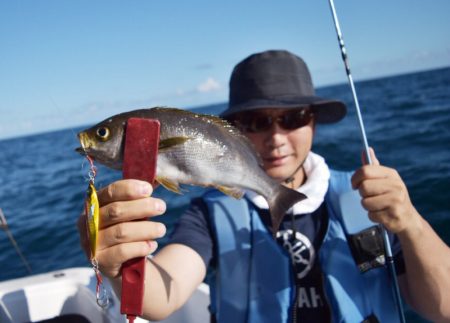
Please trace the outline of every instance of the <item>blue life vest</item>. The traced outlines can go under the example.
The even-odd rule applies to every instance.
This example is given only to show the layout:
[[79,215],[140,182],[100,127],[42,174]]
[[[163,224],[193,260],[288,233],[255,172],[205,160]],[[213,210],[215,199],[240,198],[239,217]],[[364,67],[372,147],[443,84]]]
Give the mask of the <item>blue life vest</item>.
[[[273,238],[264,225],[252,203],[245,199],[237,200],[224,195],[217,191],[210,191],[203,196],[208,208],[217,252],[217,268],[210,277],[211,297],[211,310],[218,322],[291,322],[292,306],[295,296],[294,276],[290,256]],[[325,199],[329,217],[328,227],[319,254],[319,261],[323,272],[327,299],[332,309],[332,322],[361,322],[371,315],[375,315],[380,322],[400,322],[398,316],[387,270],[383,267],[376,268],[361,274],[354,261],[346,237],[339,205],[339,195],[350,190],[350,173],[331,171],[330,185]]]

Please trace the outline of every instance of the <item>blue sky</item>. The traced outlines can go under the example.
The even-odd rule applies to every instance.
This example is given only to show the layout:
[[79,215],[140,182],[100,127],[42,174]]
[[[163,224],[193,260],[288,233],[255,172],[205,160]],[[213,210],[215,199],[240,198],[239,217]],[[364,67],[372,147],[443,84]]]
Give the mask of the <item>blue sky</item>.
[[[138,108],[160,105],[186,108],[227,101],[229,74],[236,63],[250,54],[267,49],[287,49],[303,57],[310,67],[316,87],[347,81],[327,0],[279,0],[175,1],[136,0],[132,1],[44,0],[0,1],[0,139],[34,133],[95,123],[113,114]],[[359,80],[445,66],[450,66],[450,0],[386,0],[368,1],[358,0],[335,0],[354,79]]]

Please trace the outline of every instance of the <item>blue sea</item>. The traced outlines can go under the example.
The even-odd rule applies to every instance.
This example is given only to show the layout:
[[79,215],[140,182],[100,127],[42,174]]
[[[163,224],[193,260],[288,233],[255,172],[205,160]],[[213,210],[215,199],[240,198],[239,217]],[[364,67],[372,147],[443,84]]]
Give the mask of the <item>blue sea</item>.
[[[374,148],[381,163],[397,169],[409,188],[411,199],[416,207],[448,245],[450,242],[450,68],[440,69],[358,82],[356,86],[369,143]],[[69,129],[0,141],[0,206],[7,217],[10,229],[35,274],[76,266],[89,266],[79,246],[76,221],[82,209],[87,182],[88,165],[74,150],[78,145],[76,134],[80,129]],[[318,95],[344,100],[349,106],[348,116],[338,124],[317,126],[313,150],[324,156],[331,167],[337,169],[353,169],[359,166],[362,146],[350,90],[347,83],[318,89]],[[0,231],[0,281],[24,276],[28,273],[4,232]],[[166,191],[161,187],[154,193],[168,202],[168,213],[159,219],[171,226],[186,207],[191,197],[201,193],[202,189],[192,188],[184,195],[177,195]],[[120,173],[100,166],[96,184],[101,187],[121,177]],[[203,113],[218,114],[226,107],[224,103],[194,109]],[[426,322],[414,314],[407,310],[407,322]]]

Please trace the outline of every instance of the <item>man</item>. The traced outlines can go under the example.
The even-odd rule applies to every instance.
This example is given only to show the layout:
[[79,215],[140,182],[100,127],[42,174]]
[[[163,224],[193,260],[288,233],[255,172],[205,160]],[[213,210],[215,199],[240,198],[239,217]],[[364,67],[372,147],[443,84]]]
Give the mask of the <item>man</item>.
[[[308,199],[296,204],[285,217],[277,234],[277,242],[273,239],[266,200],[249,191],[243,200],[236,200],[212,190],[194,202],[181,218],[170,243],[156,254],[147,264],[144,315],[153,320],[163,319],[181,306],[207,275],[211,286],[211,311],[215,320],[222,322],[325,322],[334,321],[357,322],[398,322],[388,274],[384,264],[385,253],[378,226],[366,226],[354,231],[339,198],[353,188],[359,190],[363,205],[372,221],[382,224],[390,232],[397,265],[397,273],[402,295],[409,304],[425,317],[436,322],[450,320],[450,250],[415,209],[410,200],[405,185],[395,170],[381,166],[371,150],[373,164],[363,166],[353,174],[330,171],[323,158],[311,152],[315,123],[335,123],[346,115],[344,103],[315,96],[309,71],[302,59],[286,51],[269,51],[249,56],[235,67],[230,80],[230,103],[223,116],[235,124],[253,143],[261,157],[265,171],[280,182],[307,195]],[[164,213],[165,202],[149,197],[153,188],[145,182],[125,180],[113,183],[99,192],[101,224],[97,257],[101,271],[112,281],[116,291],[120,293],[120,266],[127,260],[154,252],[157,247],[155,240],[166,234],[163,224],[138,219]],[[86,249],[84,228],[80,225],[81,240]]]

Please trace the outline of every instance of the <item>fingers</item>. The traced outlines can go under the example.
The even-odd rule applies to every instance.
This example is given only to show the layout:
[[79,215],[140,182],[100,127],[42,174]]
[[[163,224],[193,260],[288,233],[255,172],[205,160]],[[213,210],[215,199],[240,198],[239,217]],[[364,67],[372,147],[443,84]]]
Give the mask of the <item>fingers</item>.
[[404,198],[390,194],[385,194],[362,199],[362,206],[368,211],[368,215],[371,221],[381,224],[390,231],[394,233],[398,233],[402,231],[407,227],[411,213],[409,208],[407,206],[410,204],[405,203]]
[[378,164],[376,166],[375,164],[369,165],[365,165],[358,169],[353,175],[351,179],[351,184],[354,189],[358,189],[364,181],[374,179],[402,180],[401,179],[397,171],[394,169],[380,165],[377,159],[373,160]]
[[[120,275],[120,269],[124,261],[134,258],[146,256],[156,250],[157,244],[155,240],[165,235],[166,229],[163,224],[145,220],[149,217],[163,214],[167,207],[163,200],[151,197],[153,189],[149,183],[137,180],[119,180],[98,191],[97,195],[99,200],[100,208],[100,213],[98,239],[96,250],[96,257],[101,271],[108,277],[116,277]],[[80,234],[80,242],[84,251],[89,257],[90,253],[89,244],[86,230],[85,217],[79,216],[78,227]]]
[[397,205],[403,205],[408,199],[408,193],[406,188],[398,173],[394,170],[380,166],[365,166],[355,173],[352,179],[352,183],[356,189],[357,188],[362,199],[362,204],[364,208],[370,212],[376,212],[388,209],[390,209],[393,214]]
[[132,222],[128,222],[116,224],[105,229],[100,232],[98,249],[101,250],[112,247],[119,244],[143,241],[151,241],[163,237],[166,232],[166,227],[162,223],[147,221],[136,221]]
[[385,176],[387,177],[382,177],[368,178],[364,179],[358,184],[357,188],[362,198],[364,198],[381,195],[383,194],[387,194],[391,192],[397,192],[401,193],[403,191],[404,187],[403,183],[398,180],[394,177]]
[[365,165],[371,164],[372,165],[380,165],[380,163],[377,158],[375,154],[374,149],[371,147],[369,147],[369,155],[371,163],[368,162],[366,152],[367,151],[363,151],[362,156],[362,164]]
[[113,278],[120,276],[122,264],[127,260],[139,257],[144,257],[150,254],[155,251],[157,247],[157,243],[154,241],[149,242],[143,241],[139,241],[141,242],[125,243],[119,244],[109,248],[103,250],[97,253],[97,258],[99,265],[99,269],[105,276]]
[[366,196],[362,198],[362,202],[361,202],[363,206],[367,211],[372,212],[389,211],[389,213],[395,214],[399,213],[400,210],[397,209],[403,204],[405,200],[405,196],[399,191],[391,190],[393,191],[386,191],[385,193],[375,194],[370,196]]
[[121,180],[111,184],[100,190],[97,193],[100,205],[101,206],[117,201],[125,201],[137,199],[147,197],[151,195],[153,191],[152,186],[148,183],[144,181],[134,180]]
[[146,221],[136,221],[134,222],[126,222],[117,224],[109,227],[99,232],[99,243],[96,257],[101,271],[105,275],[112,278],[120,276],[122,264],[126,261],[138,257],[144,257],[152,253],[157,249],[158,245],[154,239],[160,238],[165,234],[166,230],[165,226],[161,223]]
[[362,198],[361,202],[364,208],[368,211],[369,217],[372,221],[383,224],[386,228],[392,232],[397,233],[406,229],[409,225],[411,216],[414,212],[414,208],[410,200],[407,188],[397,171],[394,169],[379,165],[378,161],[375,156],[372,165],[364,165],[354,173],[351,180],[353,188],[358,189]]
[[121,222],[137,220],[153,216],[161,215],[165,212],[166,208],[165,202],[159,199],[148,197],[138,199],[134,200],[110,203],[100,208],[100,214],[101,218],[100,223],[100,228],[104,228],[117,223]]
[[152,185],[144,181],[134,180],[119,180],[98,191],[98,197],[100,205],[100,229],[101,229],[120,222],[132,221],[162,214],[166,211],[166,205],[164,201],[150,196],[153,191]]
[[116,224],[99,231],[99,236],[96,256],[99,266],[100,271],[105,275],[112,278],[120,276],[120,270],[123,263],[128,260],[138,257],[144,257],[152,253],[157,249],[158,245],[154,240],[165,235],[166,229],[162,223],[153,222],[144,220],[143,221],[125,222]]

